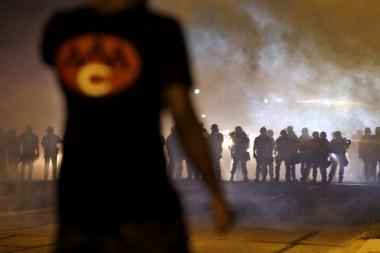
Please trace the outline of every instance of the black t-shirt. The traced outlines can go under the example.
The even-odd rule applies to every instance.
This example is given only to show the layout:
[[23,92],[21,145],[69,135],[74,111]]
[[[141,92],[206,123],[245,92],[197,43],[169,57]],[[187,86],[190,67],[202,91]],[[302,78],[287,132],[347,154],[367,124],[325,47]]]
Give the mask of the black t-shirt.
[[83,222],[107,216],[116,222],[142,219],[169,218],[179,213],[180,209],[175,193],[170,186],[166,177],[165,164],[160,134],[160,112],[162,108],[161,93],[166,84],[175,83],[189,87],[191,83],[187,53],[181,29],[173,19],[157,15],[142,7],[105,15],[88,8],[84,8],[61,12],[53,15],[45,29],[42,45],[42,54],[45,62],[54,67],[65,95],[68,112],[64,142],[64,155],[59,183],[60,219],[68,219],[72,222]]

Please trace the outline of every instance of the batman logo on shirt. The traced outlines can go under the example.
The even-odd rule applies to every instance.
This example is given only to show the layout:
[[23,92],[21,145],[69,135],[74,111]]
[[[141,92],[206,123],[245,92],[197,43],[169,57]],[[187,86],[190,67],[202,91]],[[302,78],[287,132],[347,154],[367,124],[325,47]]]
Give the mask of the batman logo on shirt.
[[140,76],[142,67],[141,58],[138,52],[132,43],[125,39],[114,35],[105,34],[101,35],[97,34],[85,34],[70,39],[66,41],[59,47],[56,57],[56,62],[59,76],[64,85],[71,90],[85,96],[92,97],[103,97],[116,94],[131,87]]

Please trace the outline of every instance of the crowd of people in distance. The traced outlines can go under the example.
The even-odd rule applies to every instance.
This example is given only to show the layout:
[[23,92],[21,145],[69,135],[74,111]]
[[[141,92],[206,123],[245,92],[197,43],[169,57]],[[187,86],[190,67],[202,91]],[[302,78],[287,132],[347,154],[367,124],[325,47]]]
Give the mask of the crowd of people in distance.
[[40,157],[39,144],[43,147],[44,169],[44,178],[46,181],[49,177],[49,166],[51,161],[53,171],[53,179],[56,180],[58,176],[58,166],[57,158],[59,151],[59,146],[62,142],[62,139],[54,133],[54,128],[50,126],[46,129],[46,135],[44,135],[40,144],[38,136],[33,132],[33,128],[31,126],[27,126],[22,134],[18,135],[16,130],[12,129],[5,133],[0,130],[0,180],[15,181],[32,180],[33,176],[33,169],[35,161]]
[[[281,166],[285,164],[285,182],[295,182],[300,181],[304,182],[317,183],[318,172],[320,175],[322,184],[331,183],[335,178],[338,169],[338,182],[343,183],[345,168],[349,162],[346,154],[351,144],[351,140],[344,138],[339,130],[332,133],[332,139],[328,140],[326,132],[314,132],[310,135],[308,128],[303,128],[301,135],[297,136],[292,125],[285,129],[280,131],[279,137],[275,139],[274,132],[263,127],[259,130],[261,134],[254,139],[252,153],[256,163],[256,173],[254,181],[267,181],[269,175],[270,182],[279,182]],[[358,135],[359,149],[359,158],[363,160],[365,179],[367,183],[380,183],[380,127],[377,127],[373,136],[370,128],[365,128],[364,135]],[[247,163],[251,158],[250,151],[250,140],[248,134],[239,125],[229,135],[233,143],[229,147],[233,164],[230,173],[230,181],[233,181],[239,165],[245,181],[249,181],[248,176]],[[169,163],[168,168],[169,176],[175,179],[180,179],[183,171],[183,161],[185,161],[189,180],[199,179],[199,176],[188,158],[182,150],[178,142],[176,128],[172,127],[170,135],[163,142],[167,149]],[[220,160],[222,159],[224,138],[217,125],[213,123],[210,135],[204,127],[204,135],[208,139],[213,155],[213,161],[216,174],[221,181],[221,167]],[[299,181],[296,176],[297,164],[299,167],[301,176]]]

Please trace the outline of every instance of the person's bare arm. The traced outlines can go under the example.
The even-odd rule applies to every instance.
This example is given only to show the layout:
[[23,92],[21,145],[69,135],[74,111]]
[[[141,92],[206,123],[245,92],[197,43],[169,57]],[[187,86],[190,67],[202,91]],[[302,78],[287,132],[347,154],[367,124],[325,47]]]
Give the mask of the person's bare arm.
[[212,200],[212,204],[216,221],[216,224],[219,229],[225,229],[230,223],[231,216],[220,187],[215,175],[212,163],[209,146],[202,134],[202,130],[199,123],[192,106],[187,89],[182,85],[177,85],[173,84],[167,86],[163,93],[163,97],[166,104],[169,108],[174,119],[179,136],[185,150],[192,160],[196,168],[200,173],[207,187],[211,194]]

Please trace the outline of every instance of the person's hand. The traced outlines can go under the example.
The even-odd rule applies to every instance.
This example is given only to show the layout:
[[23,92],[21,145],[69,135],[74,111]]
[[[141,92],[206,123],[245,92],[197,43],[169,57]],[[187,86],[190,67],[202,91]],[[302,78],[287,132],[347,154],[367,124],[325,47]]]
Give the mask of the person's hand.
[[215,226],[220,232],[224,232],[228,230],[233,224],[233,216],[231,211],[226,202],[223,198],[213,198],[212,201],[212,209],[214,217]]

